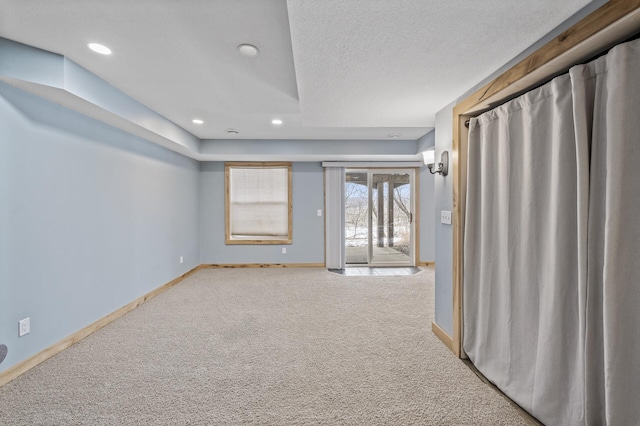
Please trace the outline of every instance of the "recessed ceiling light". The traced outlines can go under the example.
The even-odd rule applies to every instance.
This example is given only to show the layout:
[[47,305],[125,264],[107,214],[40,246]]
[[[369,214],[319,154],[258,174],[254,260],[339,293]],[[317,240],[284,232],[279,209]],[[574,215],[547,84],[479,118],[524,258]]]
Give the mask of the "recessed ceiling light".
[[95,43],[89,43],[88,46],[91,50],[97,53],[104,55],[109,55],[112,53],[111,49],[101,44]]
[[194,119],[191,121],[195,124],[203,124],[204,122],[203,120],[199,119]]
[[239,131],[235,129],[230,128],[225,131],[229,134],[238,134],[239,132]]
[[259,55],[259,50],[256,46],[249,44],[240,44],[237,48],[240,53],[245,56],[250,57],[255,57]]
[[283,122],[281,119],[273,119],[272,122],[272,124],[276,125],[280,125],[284,123]]
[[388,135],[389,138],[398,138],[402,135],[398,133],[393,133]]

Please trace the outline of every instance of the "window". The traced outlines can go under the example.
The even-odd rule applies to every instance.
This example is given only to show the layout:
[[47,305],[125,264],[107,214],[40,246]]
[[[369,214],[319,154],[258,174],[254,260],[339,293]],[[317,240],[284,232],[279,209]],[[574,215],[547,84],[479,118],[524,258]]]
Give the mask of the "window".
[[292,244],[292,172],[291,163],[260,162],[262,163],[225,163],[226,244]]

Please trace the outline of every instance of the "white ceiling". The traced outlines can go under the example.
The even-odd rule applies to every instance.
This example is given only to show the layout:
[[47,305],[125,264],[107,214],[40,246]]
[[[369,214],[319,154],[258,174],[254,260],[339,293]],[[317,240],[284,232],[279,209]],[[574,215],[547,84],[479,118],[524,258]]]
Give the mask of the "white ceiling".
[[[64,55],[201,139],[388,139],[390,134],[399,134],[401,139],[415,140],[434,127],[435,113],[591,2],[588,0],[548,0],[526,1],[500,0],[393,0],[132,0],[0,0],[0,36]],[[248,42],[261,48],[259,57],[249,59],[238,54],[237,45]],[[115,52],[110,56],[97,55],[85,47],[91,41],[107,45]],[[272,118],[282,118],[283,126],[272,126]],[[240,131],[235,137],[226,132],[229,127]],[[205,120],[203,125],[192,124],[193,117]]]

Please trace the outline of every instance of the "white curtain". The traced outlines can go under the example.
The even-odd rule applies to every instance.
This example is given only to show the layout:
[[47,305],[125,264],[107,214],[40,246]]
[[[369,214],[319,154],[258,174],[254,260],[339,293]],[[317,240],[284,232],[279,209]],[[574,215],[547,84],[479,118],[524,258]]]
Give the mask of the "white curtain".
[[640,425],[640,262],[640,138],[637,131],[640,114],[640,41],[615,46],[608,54],[588,64],[577,66],[545,85],[470,121],[468,178],[464,258],[464,327],[463,348],[479,370],[515,401],[547,425]]
[[346,264],[344,210],[345,167],[325,167],[325,215],[326,225],[325,229],[326,241],[326,267],[333,269],[340,269],[344,268]]

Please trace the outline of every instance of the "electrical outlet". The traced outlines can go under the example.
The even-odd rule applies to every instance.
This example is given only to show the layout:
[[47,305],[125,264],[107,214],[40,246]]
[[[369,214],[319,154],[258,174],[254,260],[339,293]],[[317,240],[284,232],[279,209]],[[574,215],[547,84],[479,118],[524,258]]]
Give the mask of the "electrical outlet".
[[449,224],[449,226],[452,222],[451,215],[451,211],[441,211],[441,223],[444,224]]
[[29,333],[30,331],[30,318],[26,318],[24,319],[19,321],[19,337],[21,337]]
[[183,264],[184,260],[183,256],[180,256],[179,260],[180,264]]
[[286,254],[287,252],[287,251],[286,247],[283,247],[282,250],[282,254]]

